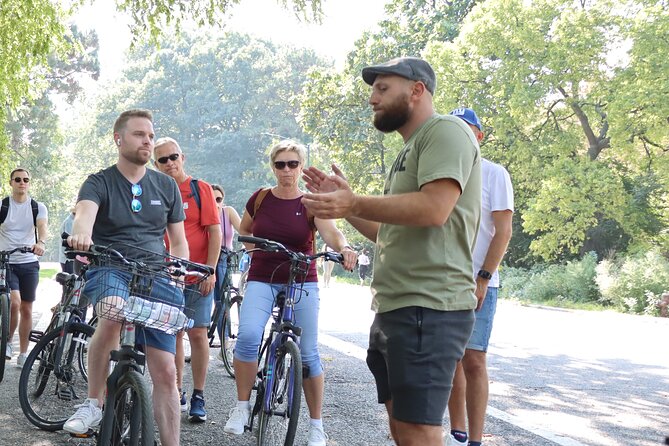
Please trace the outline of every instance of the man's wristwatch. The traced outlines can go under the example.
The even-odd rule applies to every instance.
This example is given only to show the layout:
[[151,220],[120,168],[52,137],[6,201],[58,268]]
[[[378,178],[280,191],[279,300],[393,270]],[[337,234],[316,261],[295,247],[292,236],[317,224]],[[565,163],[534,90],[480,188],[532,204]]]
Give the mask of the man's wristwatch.
[[478,276],[486,280],[490,280],[492,278],[492,274],[490,272],[483,269],[480,269],[477,274]]

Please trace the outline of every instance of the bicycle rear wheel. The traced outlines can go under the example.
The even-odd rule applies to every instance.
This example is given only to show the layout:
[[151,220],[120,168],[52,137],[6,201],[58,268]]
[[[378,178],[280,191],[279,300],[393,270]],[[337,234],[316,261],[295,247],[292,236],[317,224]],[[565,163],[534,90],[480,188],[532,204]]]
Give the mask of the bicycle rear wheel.
[[4,374],[6,362],[6,352],[8,343],[10,319],[10,299],[8,294],[2,293],[0,296],[0,338],[1,336],[0,345],[0,383],[4,378]]
[[269,407],[262,407],[260,411],[258,437],[258,446],[280,445],[287,446],[293,445],[299,417],[302,389],[302,363],[299,349],[297,345],[292,339],[288,339],[278,350],[276,358],[273,364],[273,372],[268,372],[268,376],[273,376],[272,382],[266,385],[266,391],[271,393],[269,397]]
[[29,354],[22,369],[19,381],[19,401],[24,414],[31,423],[41,429],[49,431],[61,430],[68,417],[76,410],[74,406],[82,403],[87,397],[87,359],[88,343],[94,332],[93,327],[80,323],[68,324],[64,329],[52,330],[44,335]]
[[222,319],[221,340],[221,355],[225,369],[232,378],[235,377],[233,361],[236,344],[238,337],[241,308],[242,296],[238,295],[233,295],[225,299],[226,303]]
[[151,392],[147,383],[142,374],[135,370],[129,370],[121,376],[113,393],[108,393],[99,434],[98,445],[111,446],[154,446],[154,435],[153,410],[151,400]]

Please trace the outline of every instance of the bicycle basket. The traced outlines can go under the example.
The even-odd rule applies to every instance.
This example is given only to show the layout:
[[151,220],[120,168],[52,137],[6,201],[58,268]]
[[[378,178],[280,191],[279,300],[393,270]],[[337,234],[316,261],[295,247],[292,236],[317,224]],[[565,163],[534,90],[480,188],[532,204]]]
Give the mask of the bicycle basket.
[[88,272],[88,282],[86,292],[90,293],[89,297],[94,303],[98,317],[119,322],[128,321],[138,325],[154,328],[164,332],[173,334],[180,330],[192,327],[192,310],[184,307],[184,289],[188,293],[190,302],[196,302],[201,296],[198,290],[200,280],[191,281],[191,276],[186,284],[183,276],[174,275],[181,270],[170,269],[175,263],[167,255],[164,261],[149,264],[141,262],[121,262],[111,258],[96,262],[99,266],[90,268]]

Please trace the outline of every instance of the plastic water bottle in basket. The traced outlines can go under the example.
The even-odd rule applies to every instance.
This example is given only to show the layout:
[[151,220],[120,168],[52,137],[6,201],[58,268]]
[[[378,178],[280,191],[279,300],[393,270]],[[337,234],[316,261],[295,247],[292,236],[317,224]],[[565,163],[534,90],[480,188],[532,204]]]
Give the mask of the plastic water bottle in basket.
[[129,296],[128,300],[123,310],[125,318],[129,321],[137,323],[147,327],[154,328],[172,334],[183,329],[190,329],[193,325],[193,320],[188,318],[179,307],[173,306],[165,303],[148,300],[135,296]]

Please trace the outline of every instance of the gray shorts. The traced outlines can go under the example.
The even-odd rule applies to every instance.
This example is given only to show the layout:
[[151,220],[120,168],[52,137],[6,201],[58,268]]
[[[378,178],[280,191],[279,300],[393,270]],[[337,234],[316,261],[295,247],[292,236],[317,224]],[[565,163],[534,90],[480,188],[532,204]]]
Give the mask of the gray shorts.
[[414,306],[377,314],[371,327],[367,360],[368,366],[375,378],[377,387],[378,402],[383,403],[392,399],[392,414],[395,419],[408,423],[432,425],[441,425],[450,394],[456,364],[462,357],[474,323],[474,310],[458,311],[440,311]]

